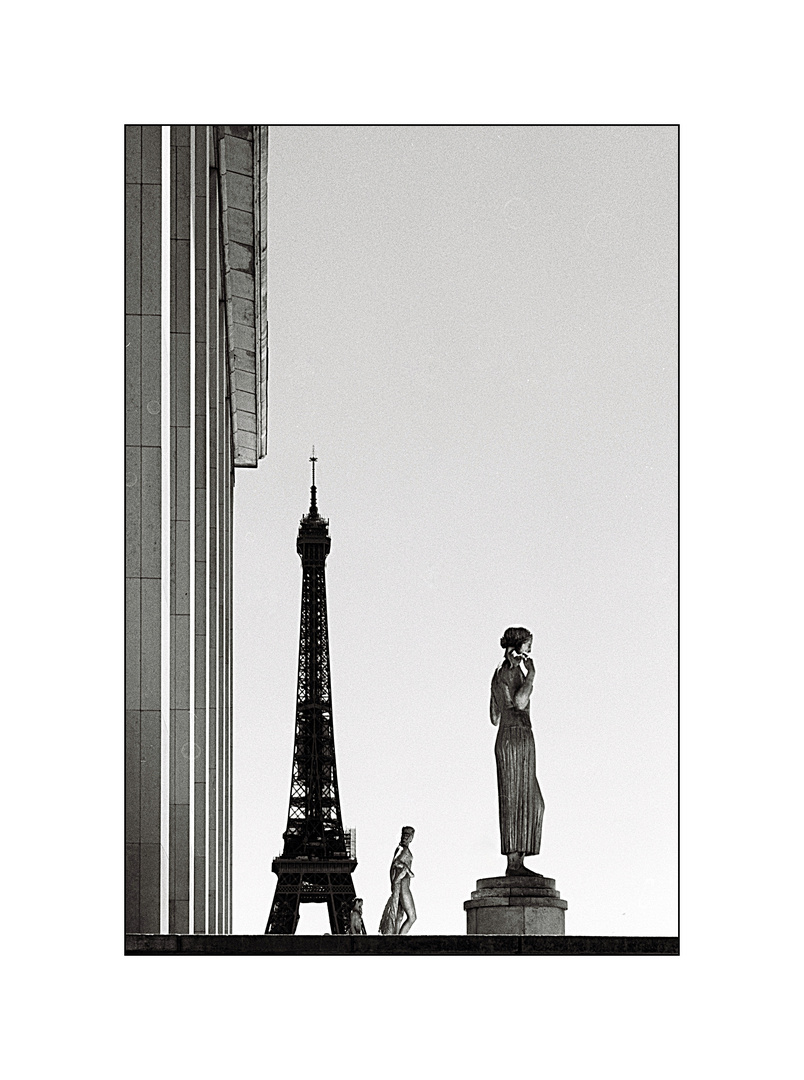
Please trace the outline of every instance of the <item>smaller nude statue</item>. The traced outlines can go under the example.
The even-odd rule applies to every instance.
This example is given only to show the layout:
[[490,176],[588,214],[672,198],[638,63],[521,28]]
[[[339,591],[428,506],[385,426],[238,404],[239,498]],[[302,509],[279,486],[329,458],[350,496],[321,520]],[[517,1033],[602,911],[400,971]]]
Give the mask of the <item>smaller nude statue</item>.
[[400,842],[395,850],[390,870],[391,895],[384,909],[380,925],[380,934],[385,935],[407,935],[416,919],[416,912],[410,888],[410,881],[414,875],[412,871],[412,854],[409,847],[415,833],[412,827],[407,826],[402,829]]
[[363,902],[362,898],[355,898],[352,903],[350,914],[350,919],[349,934],[358,936],[367,934],[363,921],[362,914],[362,908]]

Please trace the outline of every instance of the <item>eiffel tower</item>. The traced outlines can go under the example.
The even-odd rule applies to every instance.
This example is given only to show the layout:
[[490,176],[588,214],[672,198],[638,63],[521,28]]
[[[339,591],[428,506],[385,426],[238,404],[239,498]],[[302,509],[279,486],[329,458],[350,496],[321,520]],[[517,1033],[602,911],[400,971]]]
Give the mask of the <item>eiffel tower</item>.
[[348,852],[341,816],[334,746],[326,598],[325,561],[331,547],[327,520],[319,516],[316,499],[315,468],[316,459],[313,447],[310,510],[301,520],[296,544],[303,571],[295,739],[288,818],[282,855],[272,861],[272,870],[279,877],[265,933],[269,934],[294,934],[298,925],[300,903],[327,903],[331,933],[348,934],[351,904],[356,895],[351,876],[357,865],[353,850]]

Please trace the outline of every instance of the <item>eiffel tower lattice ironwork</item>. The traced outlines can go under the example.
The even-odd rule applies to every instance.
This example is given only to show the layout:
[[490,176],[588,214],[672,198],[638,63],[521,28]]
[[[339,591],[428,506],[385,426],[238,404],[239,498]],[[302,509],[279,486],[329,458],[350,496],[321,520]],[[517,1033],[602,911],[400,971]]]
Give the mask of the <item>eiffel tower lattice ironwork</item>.
[[294,934],[298,924],[300,904],[308,902],[327,903],[331,933],[348,934],[351,904],[356,895],[351,876],[358,863],[347,846],[341,817],[334,744],[325,576],[325,561],[331,547],[327,521],[319,515],[316,499],[315,470],[316,457],[313,449],[310,511],[301,519],[297,541],[303,571],[295,736],[288,818],[282,855],[271,862],[278,879],[265,933],[270,934]]

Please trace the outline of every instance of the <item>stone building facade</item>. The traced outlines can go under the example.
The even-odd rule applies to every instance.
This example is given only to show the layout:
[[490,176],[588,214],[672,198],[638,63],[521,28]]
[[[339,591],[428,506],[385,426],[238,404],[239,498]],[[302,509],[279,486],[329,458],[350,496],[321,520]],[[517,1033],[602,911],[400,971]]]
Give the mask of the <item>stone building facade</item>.
[[125,684],[125,920],[127,933],[230,933],[232,897],[232,533],[235,468],[256,466],[267,450],[267,189],[268,133],[265,126],[145,126],[126,126],[125,281],[125,453],[126,661]]

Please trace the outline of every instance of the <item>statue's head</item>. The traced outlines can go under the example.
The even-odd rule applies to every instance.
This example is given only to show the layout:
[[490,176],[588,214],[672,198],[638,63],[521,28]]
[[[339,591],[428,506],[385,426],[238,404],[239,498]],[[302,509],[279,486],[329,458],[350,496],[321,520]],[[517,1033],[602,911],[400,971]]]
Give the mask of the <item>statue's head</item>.
[[414,827],[407,826],[402,828],[401,835],[401,841],[406,844],[410,842],[415,834]]
[[355,898],[352,902],[352,911],[362,912],[363,898]]
[[501,647],[506,650],[511,649],[515,652],[521,652],[526,642],[532,643],[532,633],[524,627],[508,627],[500,640]]

